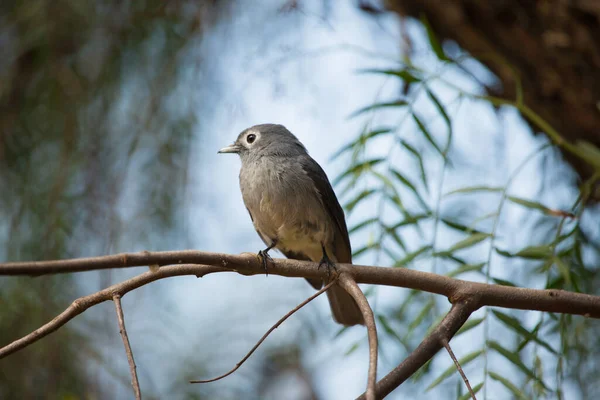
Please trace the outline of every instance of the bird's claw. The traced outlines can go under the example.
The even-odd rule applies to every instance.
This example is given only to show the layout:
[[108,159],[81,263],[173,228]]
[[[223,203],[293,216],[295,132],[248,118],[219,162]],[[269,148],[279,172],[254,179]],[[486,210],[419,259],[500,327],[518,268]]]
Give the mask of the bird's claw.
[[262,264],[266,276],[268,276],[268,267],[267,263],[273,261],[271,257],[266,250],[260,250],[257,255],[257,256]]
[[324,256],[320,261],[318,267],[319,270],[322,266],[326,266],[327,268],[328,279],[329,279],[331,275],[331,271],[332,267],[333,269],[337,274],[337,268],[335,264],[326,256]]

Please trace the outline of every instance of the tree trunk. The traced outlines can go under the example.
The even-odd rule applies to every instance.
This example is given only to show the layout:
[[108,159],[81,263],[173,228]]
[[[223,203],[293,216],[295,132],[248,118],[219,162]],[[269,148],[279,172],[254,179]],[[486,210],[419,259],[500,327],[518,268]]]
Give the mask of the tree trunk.
[[[569,141],[585,140],[600,147],[600,0],[497,0],[491,1],[467,0],[388,0],[387,8],[403,16],[420,17],[423,13],[440,39],[452,39],[496,74],[502,83],[502,88],[488,88],[492,94],[514,99],[516,95],[515,70],[521,79],[525,104],[543,117]],[[563,153],[582,179],[589,178],[593,172],[591,166],[567,153]],[[595,196],[596,200],[600,199],[600,191],[597,186]]]

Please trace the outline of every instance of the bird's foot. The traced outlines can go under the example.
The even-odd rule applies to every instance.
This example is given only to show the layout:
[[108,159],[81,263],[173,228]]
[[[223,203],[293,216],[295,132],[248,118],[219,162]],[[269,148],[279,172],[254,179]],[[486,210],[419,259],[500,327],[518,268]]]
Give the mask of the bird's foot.
[[332,269],[336,272],[337,272],[337,268],[334,263],[330,260],[326,253],[325,252],[322,258],[319,263],[318,268],[319,269],[324,266],[327,268],[328,279],[330,278],[331,274],[331,269]]
[[272,258],[268,253],[269,249],[264,249],[266,250],[260,250],[257,255],[257,256],[262,264],[266,276],[268,276],[268,262],[273,262]]

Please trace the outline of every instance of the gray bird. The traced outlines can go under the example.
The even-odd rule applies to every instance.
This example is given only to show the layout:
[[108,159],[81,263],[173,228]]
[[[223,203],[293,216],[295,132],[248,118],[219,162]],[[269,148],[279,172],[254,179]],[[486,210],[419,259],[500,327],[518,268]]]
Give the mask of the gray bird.
[[[269,250],[276,248],[289,258],[316,262],[334,268],[334,262],[351,263],[351,248],[343,211],[324,171],[314,159],[310,157],[302,143],[282,125],[272,124],[264,124],[251,127],[243,131],[232,145],[222,148],[219,153],[238,153],[242,163],[239,178],[243,200],[257,232],[268,248],[259,252],[265,269]],[[336,284],[327,291],[329,301],[334,319],[344,325],[364,324],[362,314],[352,297],[342,288]],[[320,289],[324,283],[319,279],[306,279],[316,290]]]

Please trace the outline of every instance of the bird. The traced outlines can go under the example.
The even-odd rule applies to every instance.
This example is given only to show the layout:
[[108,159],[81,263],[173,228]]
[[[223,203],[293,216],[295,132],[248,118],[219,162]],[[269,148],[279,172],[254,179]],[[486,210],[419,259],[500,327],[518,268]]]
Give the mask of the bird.
[[[241,160],[239,183],[243,201],[258,234],[267,247],[258,252],[266,271],[269,250],[275,248],[290,259],[319,262],[319,267],[335,268],[335,263],[352,264],[352,252],[344,213],[324,170],[309,154],[304,145],[285,126],[278,124],[259,124],[243,130],[232,145],[220,149],[218,153],[237,153]],[[354,300],[342,287],[336,283],[326,292],[334,320],[339,323],[348,326],[364,324],[362,313]],[[317,291],[330,279],[307,279]]]

